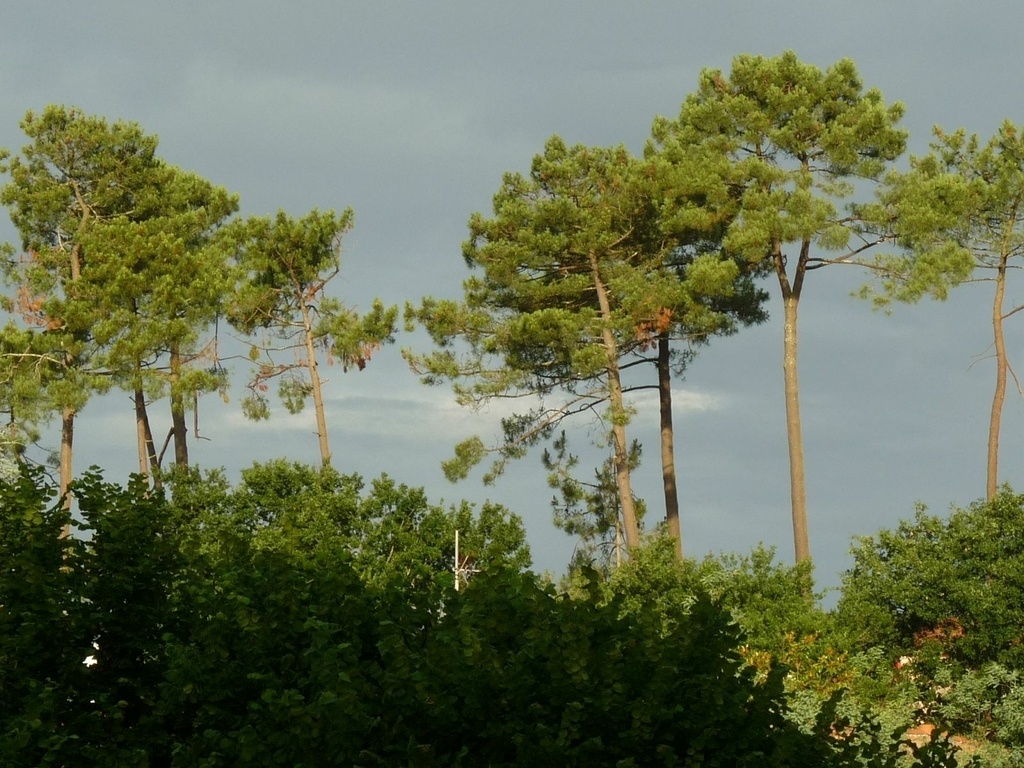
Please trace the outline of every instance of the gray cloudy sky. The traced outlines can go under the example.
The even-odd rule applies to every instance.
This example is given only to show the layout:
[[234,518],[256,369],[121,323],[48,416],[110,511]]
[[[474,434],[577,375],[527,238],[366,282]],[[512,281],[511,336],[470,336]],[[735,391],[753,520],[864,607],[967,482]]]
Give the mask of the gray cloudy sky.
[[[357,227],[346,240],[337,292],[347,303],[366,308],[375,295],[394,303],[431,295],[455,297],[466,274],[459,250],[471,211],[487,211],[505,170],[524,170],[553,132],[572,143],[623,144],[640,151],[656,114],[675,115],[703,66],[726,68],[738,52],[774,55],[791,48],[803,59],[823,67],[845,56],[855,60],[866,83],[905,103],[912,147],[922,152],[934,123],[990,135],[1004,118],[1023,119],[1019,11],[1016,3],[856,2],[513,2],[197,2],[99,1],[7,3],[0,31],[0,146],[18,149],[25,141],[18,124],[25,111],[60,102],[112,119],[130,119],[160,137],[162,156],[240,194],[245,214],[353,206]],[[839,267],[810,274],[801,315],[801,366],[811,542],[821,584],[836,584],[853,535],[868,534],[912,514],[916,500],[939,512],[983,495],[985,438],[993,378],[985,286],[962,287],[946,304],[899,308],[887,318],[848,296],[864,275]],[[760,541],[777,545],[783,560],[792,560],[779,324],[774,321],[712,344],[677,385],[677,447],[687,552],[746,551]],[[329,414],[335,466],[372,478],[384,471],[405,483],[425,486],[431,499],[493,498],[525,517],[537,568],[561,572],[574,542],[552,527],[539,457],[529,456],[490,489],[475,476],[456,487],[445,483],[437,464],[463,436],[497,431],[497,412],[475,415],[456,408],[446,390],[426,389],[406,370],[395,347],[380,354],[363,373],[329,372]],[[311,414],[247,424],[236,407],[207,396],[201,404],[203,440],[191,448],[198,464],[237,469],[279,455],[305,461],[317,460]],[[133,468],[132,413],[126,395],[114,395],[88,405],[78,430],[78,466],[100,464],[117,480]],[[1023,487],[1024,405],[1013,393],[1005,412],[1001,479]],[[652,441],[638,490],[661,515]],[[651,408],[640,410],[633,432],[653,441],[658,418]],[[1021,351],[1019,319],[1010,337],[1011,351]],[[3,216],[0,240],[18,240]],[[412,335],[398,344],[423,346],[423,338]],[[782,315],[772,284],[774,314]]]

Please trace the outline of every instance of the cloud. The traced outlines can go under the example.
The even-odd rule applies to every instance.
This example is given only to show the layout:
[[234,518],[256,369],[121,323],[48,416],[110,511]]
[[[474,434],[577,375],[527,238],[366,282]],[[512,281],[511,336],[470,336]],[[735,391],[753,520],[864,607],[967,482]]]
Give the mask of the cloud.
[[[336,428],[348,434],[371,434],[378,436],[429,435],[432,439],[447,438],[458,440],[472,434],[500,436],[502,419],[524,412],[540,403],[538,398],[495,398],[476,409],[458,404],[449,389],[423,387],[392,395],[374,395],[367,389],[354,393],[349,390],[328,398],[325,403],[329,430]],[[315,430],[315,416],[311,403],[299,414],[289,414],[280,405],[272,402],[272,418],[263,422],[250,422],[236,409],[218,410],[217,418],[225,420],[231,427],[243,427],[261,432],[311,432]],[[673,410],[676,415],[721,411],[726,407],[726,400],[723,396],[691,389],[673,388]],[[641,414],[658,412],[657,392],[649,391],[631,397],[631,401]],[[575,421],[581,425],[588,420],[583,418]]]
[[[523,402],[496,401],[477,410],[457,405],[450,391],[423,387],[421,392],[383,396],[344,393],[326,398],[325,405],[329,432],[335,428],[349,434],[372,434],[378,437],[384,436],[428,434],[434,437],[464,437],[491,424],[498,430],[501,419],[516,412],[516,407],[523,407]],[[271,419],[254,423],[246,419],[239,409],[219,409],[215,417],[227,427],[253,430],[259,433],[307,433],[315,431],[315,413],[311,402],[300,414],[290,414],[271,397]]]
[[[679,415],[719,411],[723,410],[726,405],[726,399],[724,395],[711,393],[689,388],[672,388],[672,403],[674,415]],[[643,411],[650,409],[656,411],[658,407],[658,393],[654,390],[645,390],[630,396],[630,401],[638,410]]]

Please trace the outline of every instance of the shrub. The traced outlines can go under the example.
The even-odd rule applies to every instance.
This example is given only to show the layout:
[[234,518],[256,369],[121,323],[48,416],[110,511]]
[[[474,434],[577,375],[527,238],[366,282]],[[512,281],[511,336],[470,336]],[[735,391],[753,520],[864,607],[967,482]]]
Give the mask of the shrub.
[[[497,566],[478,575],[460,592],[441,580],[365,579],[345,538],[328,536],[312,546],[269,546],[266,535],[241,524],[194,526],[139,479],[120,489],[91,474],[74,486],[90,540],[58,538],[68,516],[36,475],[0,487],[0,762],[5,765],[146,766],[202,767],[359,765],[472,766],[822,766],[897,766],[901,745],[867,717],[843,739],[848,723],[827,706],[804,732],[789,721],[781,667],[768,665],[760,676],[742,657],[743,632],[717,600],[701,590],[668,622],[671,602],[646,610],[636,590],[607,591],[592,571],[579,581],[577,595],[560,594],[531,575]],[[914,765],[955,766],[941,743]],[[214,547],[196,541],[206,532],[217,539]],[[218,492],[192,494],[191,499],[217,498]]]
[[[904,652],[917,656],[921,671],[932,675],[942,662],[973,669],[993,660],[1015,670],[1024,662],[1024,497],[1004,489],[989,503],[976,503],[968,509],[957,509],[946,519],[928,515],[922,507],[911,521],[903,521],[897,528],[859,539],[853,549],[854,565],[844,576],[842,596],[837,608],[837,620],[853,648],[886,647],[893,661]],[[929,662],[935,668],[929,672],[924,668]]]

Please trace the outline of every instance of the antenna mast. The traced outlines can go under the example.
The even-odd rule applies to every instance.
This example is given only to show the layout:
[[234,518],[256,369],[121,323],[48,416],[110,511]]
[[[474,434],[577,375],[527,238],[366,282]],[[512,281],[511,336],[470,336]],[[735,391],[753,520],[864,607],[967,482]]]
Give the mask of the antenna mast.
[[460,558],[460,538],[459,529],[455,530],[455,542],[454,565],[453,569],[455,590],[459,592],[461,583],[468,583],[469,579],[472,574],[476,573],[480,570],[469,566],[470,557]]

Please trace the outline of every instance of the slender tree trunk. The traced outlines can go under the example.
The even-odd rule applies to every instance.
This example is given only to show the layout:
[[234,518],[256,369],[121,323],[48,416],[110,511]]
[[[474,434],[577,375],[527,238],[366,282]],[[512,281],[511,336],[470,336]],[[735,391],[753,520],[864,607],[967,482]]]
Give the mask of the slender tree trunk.
[[181,357],[180,350],[177,344],[173,344],[170,353],[170,397],[173,435],[174,437],[175,465],[180,468],[185,468],[189,464],[187,445],[187,428],[185,414],[184,398],[181,389]]
[[614,543],[615,563],[616,568],[621,567],[623,560],[623,545],[622,526],[620,521],[616,520],[615,529],[615,539]]
[[[71,502],[70,485],[72,481],[72,469],[74,425],[76,413],[73,408],[66,406],[62,409],[62,425],[60,455],[60,491],[63,501],[64,509],[70,510]],[[70,526],[65,524],[62,537],[70,536]]]
[[810,240],[803,241],[792,284],[786,270],[786,260],[781,248],[781,243],[776,240],[772,245],[774,263],[784,303],[784,386],[786,410],[787,437],[789,453],[792,519],[794,540],[795,560],[799,563],[809,559],[810,554],[806,500],[805,469],[799,396],[798,367],[798,307],[810,249]]
[[307,304],[303,301],[301,305],[302,311],[307,359],[307,365],[309,373],[315,412],[320,452],[323,467],[331,466],[331,455],[327,432],[327,428],[321,383],[318,371],[318,366],[312,330],[312,320]]
[[[134,368],[134,390],[133,397],[136,423],[137,445],[139,464],[139,473],[145,476],[149,474],[151,452],[147,440],[148,426],[148,417],[146,409],[145,396],[143,385],[141,361],[136,358]],[[133,314],[138,314],[137,302],[133,298],[132,303]]]
[[631,486],[631,478],[629,464],[629,452],[624,423],[625,413],[622,402],[621,386],[617,370],[609,372],[612,395],[612,430],[616,481],[623,513],[623,524],[627,549],[632,550],[639,545],[639,526]]
[[140,473],[151,477],[154,488],[162,487],[160,468],[160,460],[157,454],[148,417],[148,411],[141,379],[141,370],[137,368],[137,377],[133,396],[135,411]]
[[784,370],[787,434],[789,449],[792,512],[795,558],[798,563],[807,560],[810,556],[807,520],[804,459],[797,364],[798,339],[797,335],[798,299],[792,296],[785,300],[784,311]]
[[658,336],[658,361],[660,420],[660,437],[663,483],[666,511],[666,520],[669,533],[676,541],[676,553],[681,560],[683,553],[675,461],[674,454],[674,431],[673,422],[669,339],[666,331]]
[[[81,216],[78,227],[78,233],[82,236],[91,217],[91,210],[84,199],[77,183],[73,181],[71,183],[79,208],[81,212]],[[70,255],[70,278],[72,282],[79,280],[81,276],[82,262],[82,246],[80,241],[76,241],[71,250]]]
[[611,316],[610,304],[606,288],[601,277],[596,254],[589,254],[592,276],[602,318],[602,339],[606,354],[614,457],[614,467],[620,505],[622,509],[623,524],[627,550],[632,550],[639,545],[639,525],[631,485],[631,476],[629,464],[629,450],[625,428],[626,414],[623,399],[618,360],[618,347],[612,331],[608,324]]
[[[61,442],[59,459],[60,463],[60,492],[62,496],[64,508],[70,510],[72,502],[70,491],[70,486],[73,476],[73,446],[74,426],[76,411],[73,407],[65,405],[62,409],[62,423]],[[82,247],[77,241],[70,252],[70,275],[71,283],[81,278]],[[74,190],[82,211],[82,216],[79,226],[79,233],[83,230],[89,218],[89,208],[84,204],[76,184]],[[70,356],[66,354],[64,362],[66,368],[71,368],[71,361]],[[70,535],[70,526],[66,525],[62,534],[63,538]]]
[[996,287],[992,310],[993,335],[996,361],[996,383],[991,408],[987,450],[987,465],[986,498],[990,501],[996,496],[998,485],[998,463],[1001,417],[1005,399],[1008,365],[1003,326],[1003,304],[1004,300],[1007,264],[1007,256],[1004,249],[997,271]]
[[[151,476],[155,487],[160,487],[159,469],[160,462],[156,453],[148,416],[148,410],[144,393],[142,366],[141,360],[136,359],[134,366],[134,388],[133,397],[135,413],[139,464],[139,473],[145,476]],[[138,305],[137,300],[133,298],[131,302],[133,314],[138,315]]]
[[139,464],[139,473],[143,475],[149,475],[149,465],[150,453],[147,439],[145,398],[141,383],[137,380],[133,395],[136,425],[138,458]]
[[143,399],[142,422],[149,459],[149,464],[152,472],[154,487],[158,488],[162,486],[161,477],[161,460],[156,450],[150,423],[148,417],[148,410]]

